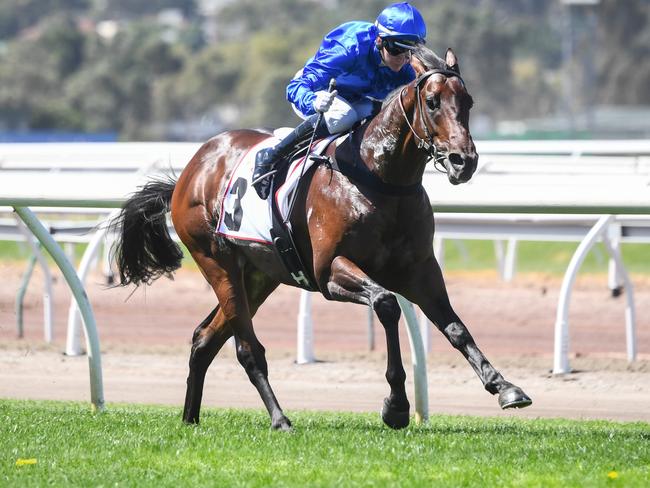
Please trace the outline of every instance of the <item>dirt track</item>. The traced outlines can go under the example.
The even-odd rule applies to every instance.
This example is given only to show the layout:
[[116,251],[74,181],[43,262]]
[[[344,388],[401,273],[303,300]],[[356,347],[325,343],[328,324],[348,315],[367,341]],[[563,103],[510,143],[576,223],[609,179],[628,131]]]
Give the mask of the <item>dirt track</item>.
[[[523,387],[535,402],[529,410],[500,412],[495,398],[485,392],[467,364],[436,331],[428,364],[430,411],[462,414],[546,417],[598,418],[650,421],[650,284],[636,280],[637,330],[640,361],[629,368],[625,361],[624,300],[610,298],[603,277],[581,279],[573,294],[570,321],[573,374],[555,377],[548,372],[552,364],[553,329],[560,281],[536,276],[517,279],[513,284],[503,284],[491,273],[466,275],[454,273],[447,278],[451,300],[486,355],[507,378]],[[194,327],[213,307],[214,299],[197,272],[181,271],[174,282],[161,280],[152,287],[138,290],[125,302],[131,290],[103,288],[98,275],[88,291],[99,324],[106,400],[110,402],[162,403],[182,406],[189,340]],[[303,409],[377,411],[388,388],[383,376],[385,367],[383,333],[376,324],[377,346],[375,352],[367,352],[367,309],[355,305],[328,303],[315,296],[313,306],[316,356],[324,362],[308,365],[295,365],[295,319],[298,307],[298,290],[283,287],[261,308],[255,321],[257,333],[267,350],[271,382],[285,410]],[[14,303],[22,268],[0,264],[4,284],[0,293],[0,398],[40,398],[88,400],[88,359],[62,356],[69,294],[59,279],[55,289],[56,310],[55,345],[46,347],[42,343],[42,308],[38,276],[27,295],[26,340],[16,341]],[[208,373],[204,405],[261,408],[262,403],[237,362],[232,350],[226,346]],[[404,332],[402,344],[408,374],[411,378],[407,340]],[[413,405],[413,386],[409,377],[409,396]]]

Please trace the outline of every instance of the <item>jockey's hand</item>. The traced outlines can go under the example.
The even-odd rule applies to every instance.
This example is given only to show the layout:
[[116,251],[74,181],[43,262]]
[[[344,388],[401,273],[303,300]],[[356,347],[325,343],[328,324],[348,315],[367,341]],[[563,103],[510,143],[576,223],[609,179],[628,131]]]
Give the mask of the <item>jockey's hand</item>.
[[325,90],[315,92],[316,96],[313,102],[313,107],[316,112],[323,113],[328,111],[331,106],[333,101],[337,94],[336,90],[330,92]]

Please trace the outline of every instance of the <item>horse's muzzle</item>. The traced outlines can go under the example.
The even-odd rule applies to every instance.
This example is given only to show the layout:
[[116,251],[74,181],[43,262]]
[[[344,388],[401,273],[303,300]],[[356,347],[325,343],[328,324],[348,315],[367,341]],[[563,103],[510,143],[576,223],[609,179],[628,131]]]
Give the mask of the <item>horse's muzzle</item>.
[[445,162],[448,178],[451,184],[457,185],[469,181],[476,170],[478,161],[478,155],[474,153],[471,155],[451,152],[448,156]]

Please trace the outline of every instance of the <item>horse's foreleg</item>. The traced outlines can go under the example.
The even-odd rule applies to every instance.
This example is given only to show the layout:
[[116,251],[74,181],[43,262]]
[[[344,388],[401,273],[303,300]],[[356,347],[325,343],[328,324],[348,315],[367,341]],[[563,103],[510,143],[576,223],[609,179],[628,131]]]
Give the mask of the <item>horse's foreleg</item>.
[[189,363],[189,371],[183,417],[185,423],[198,423],[204,383],[206,373],[209,366],[227,339],[232,336],[232,331],[226,322],[224,317],[217,306],[195,330],[192,339],[192,346]]
[[467,328],[454,311],[450,303],[442,274],[438,264],[433,258],[428,265],[421,267],[418,273],[419,279],[415,280],[413,285],[403,292],[406,297],[418,305],[426,315],[446,337],[453,347],[457,349],[467,360],[481,380],[486,390],[492,394],[499,393],[499,403],[502,408],[521,408],[529,405],[533,402],[520,388],[507,381],[503,377],[491,364],[478,347]]
[[398,323],[401,313],[396,297],[372,280],[353,263],[345,257],[339,256],[332,262],[330,279],[327,284],[327,289],[332,299],[336,300],[353,302],[372,306],[385,330],[388,355],[386,377],[391,389],[390,394],[384,401],[382,412],[382,417],[385,423],[391,427],[397,429],[406,427],[409,422],[409,410],[410,406],[406,395],[405,386],[406,375],[402,363],[399,340]]

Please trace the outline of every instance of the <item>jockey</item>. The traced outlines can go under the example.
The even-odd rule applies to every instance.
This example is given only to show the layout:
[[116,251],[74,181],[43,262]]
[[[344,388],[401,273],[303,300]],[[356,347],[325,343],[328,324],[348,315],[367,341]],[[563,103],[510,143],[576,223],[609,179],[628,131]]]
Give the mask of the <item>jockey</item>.
[[[426,25],[418,10],[406,2],[391,4],[381,12],[374,23],[358,21],[344,23],[326,35],[315,55],[307,61],[304,67],[289,84],[286,91],[287,98],[304,121],[274,147],[262,149],[256,155],[253,184],[260,198],[266,199],[270,191],[273,171],[277,164],[294,150],[297,144],[310,138],[315,131],[319,137],[340,133],[350,128],[357,122],[372,115],[376,102],[381,102],[391,91],[415,79],[415,73],[410,64],[411,51],[426,40]],[[330,92],[326,89],[331,79],[335,79],[337,90]],[[315,127],[319,113],[323,114],[322,121],[319,127]]]

